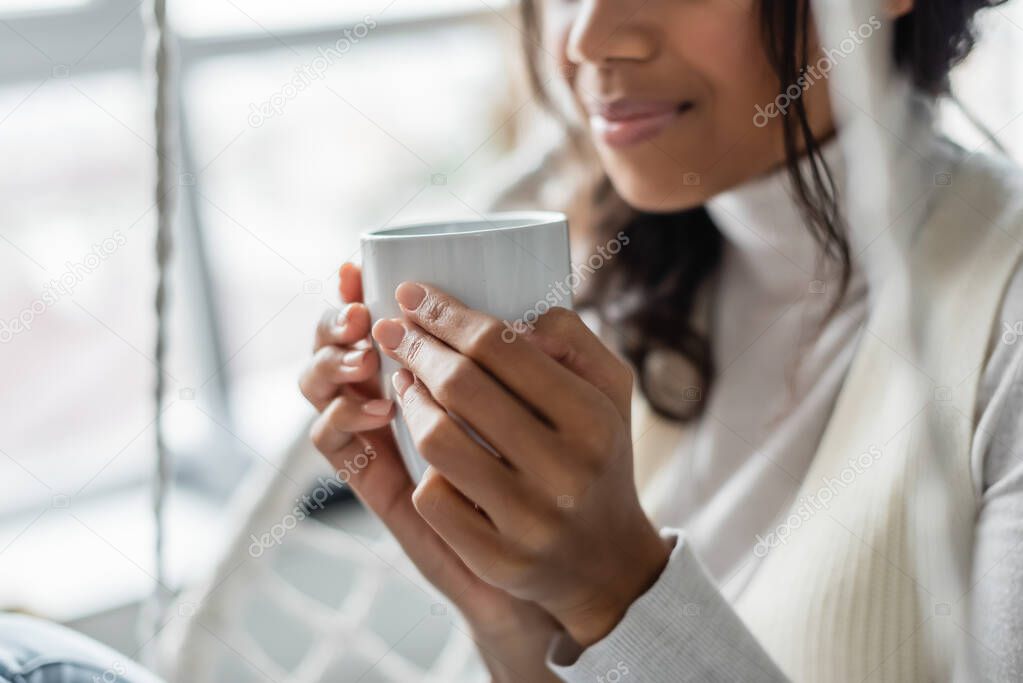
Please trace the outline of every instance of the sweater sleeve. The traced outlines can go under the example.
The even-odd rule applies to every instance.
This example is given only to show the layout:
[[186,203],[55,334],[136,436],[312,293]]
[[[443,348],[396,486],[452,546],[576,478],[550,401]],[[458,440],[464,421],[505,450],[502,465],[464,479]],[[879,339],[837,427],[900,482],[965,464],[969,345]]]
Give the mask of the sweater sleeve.
[[976,679],[996,681],[1023,680],[1023,551],[1023,461],[1023,271],[1021,267],[1010,284],[1002,305],[999,327],[994,336],[991,352],[982,376],[977,408],[978,420],[971,457],[979,499],[972,562],[971,588],[966,596],[970,601],[970,619],[964,629],[969,633],[968,643],[973,646]]
[[[999,324],[982,377],[977,404],[977,425],[971,458],[979,501],[972,561],[969,622],[963,626],[973,650],[971,659],[979,680],[1023,680],[1023,532],[1023,270],[1019,268],[1004,297]],[[787,680],[719,592],[680,532],[667,529],[664,534],[677,540],[669,561],[656,583],[632,605],[620,623],[602,640],[583,651],[564,633],[555,639],[548,654],[548,667],[565,681],[595,683],[633,680],[663,683],[686,681],[782,681]]]
[[613,683],[624,679],[658,683],[680,683],[686,681],[735,681],[774,682],[787,680],[721,594],[679,531],[668,529],[661,533],[676,542],[665,569],[652,587],[633,603],[617,626],[603,639],[583,651],[565,633],[555,637],[548,654],[548,667],[564,680],[573,683]]

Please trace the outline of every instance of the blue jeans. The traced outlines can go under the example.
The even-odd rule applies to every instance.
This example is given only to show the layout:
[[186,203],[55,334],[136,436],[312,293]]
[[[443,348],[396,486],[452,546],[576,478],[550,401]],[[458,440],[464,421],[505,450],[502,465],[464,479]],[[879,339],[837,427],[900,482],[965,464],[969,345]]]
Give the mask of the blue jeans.
[[160,683],[160,679],[148,672],[124,655],[59,625],[24,616],[0,613],[0,683]]

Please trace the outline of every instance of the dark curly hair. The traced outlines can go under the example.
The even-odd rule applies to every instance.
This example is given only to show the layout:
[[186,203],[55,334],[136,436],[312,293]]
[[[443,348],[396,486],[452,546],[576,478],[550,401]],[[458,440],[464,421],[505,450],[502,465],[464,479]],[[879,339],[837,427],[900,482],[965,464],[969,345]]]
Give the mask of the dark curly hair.
[[[649,213],[632,209],[609,211],[591,227],[598,242],[625,231],[630,245],[593,275],[577,304],[595,310],[602,321],[614,332],[620,350],[637,369],[641,388],[655,410],[670,418],[683,421],[699,416],[713,382],[714,366],[709,340],[695,320],[695,307],[702,284],[719,268],[723,237],[703,207],[667,214]],[[974,18],[979,10],[1001,4],[1007,0],[929,0],[916,2],[912,11],[895,20],[893,58],[898,68],[908,75],[918,90],[934,97],[950,93],[949,72],[969,54],[976,41]],[[811,129],[804,102],[797,98],[783,117],[785,164],[807,225],[824,254],[839,264],[841,276],[832,304],[832,313],[844,297],[850,279],[851,255],[832,177]],[[796,84],[809,60],[810,0],[759,0],[764,47],[779,83],[779,93]],[[681,356],[695,372],[692,395],[705,399],[668,402],[650,384],[652,373],[642,372],[653,351],[667,351]],[[535,92],[555,115],[560,115],[544,88],[538,55],[539,15],[534,0],[524,0],[521,6],[530,82]],[[614,203],[618,196],[605,174],[596,185],[590,200],[597,207]],[[804,153],[810,162],[801,168],[800,160]]]

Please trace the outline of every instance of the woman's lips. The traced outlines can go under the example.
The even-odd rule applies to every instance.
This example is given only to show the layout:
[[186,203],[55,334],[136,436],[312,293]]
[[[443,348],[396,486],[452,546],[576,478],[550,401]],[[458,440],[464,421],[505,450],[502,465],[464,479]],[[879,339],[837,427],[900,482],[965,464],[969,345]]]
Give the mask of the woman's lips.
[[614,147],[624,147],[634,145],[658,136],[666,128],[681,114],[691,109],[691,102],[661,102],[630,100],[619,100],[614,102],[596,105],[590,108],[590,124],[592,133],[607,145]]

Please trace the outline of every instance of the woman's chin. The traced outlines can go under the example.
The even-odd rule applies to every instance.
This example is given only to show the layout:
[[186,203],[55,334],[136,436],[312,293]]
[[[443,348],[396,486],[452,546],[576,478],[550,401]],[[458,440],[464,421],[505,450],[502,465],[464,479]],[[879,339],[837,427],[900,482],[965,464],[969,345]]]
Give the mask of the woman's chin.
[[698,176],[683,179],[678,183],[667,183],[662,175],[659,179],[644,177],[631,177],[627,179],[617,179],[611,175],[612,183],[621,198],[633,209],[649,213],[675,213],[695,208],[704,204],[709,197],[705,187]]

